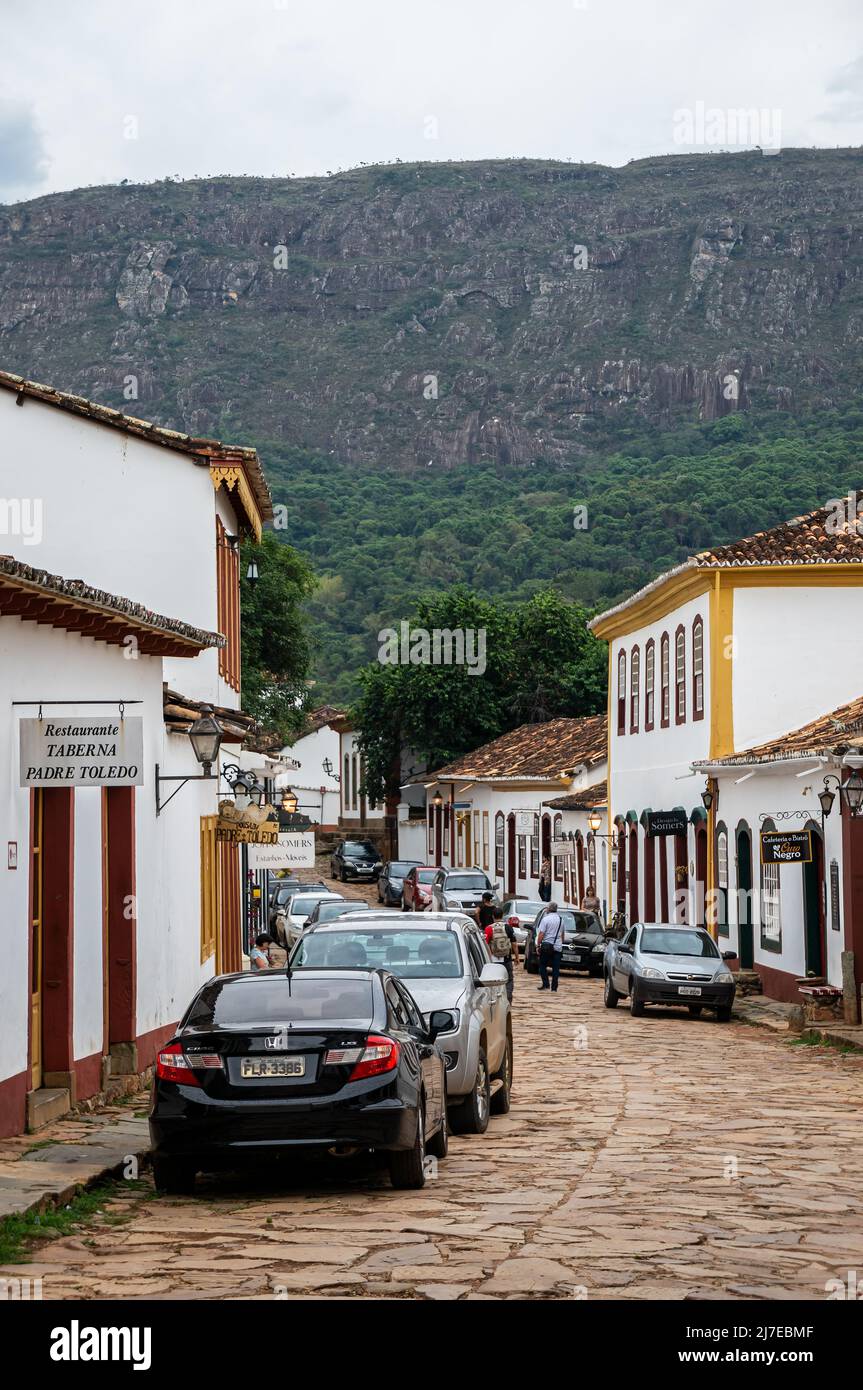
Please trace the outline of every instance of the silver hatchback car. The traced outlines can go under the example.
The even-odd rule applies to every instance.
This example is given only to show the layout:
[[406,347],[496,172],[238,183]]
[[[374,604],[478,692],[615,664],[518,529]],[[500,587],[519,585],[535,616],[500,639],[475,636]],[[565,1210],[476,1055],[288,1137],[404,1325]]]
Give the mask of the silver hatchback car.
[[621,941],[612,940],[607,943],[604,961],[604,1004],[613,1009],[621,997],[629,996],[631,1014],[641,1017],[647,1004],[686,1006],[692,1015],[699,1016],[705,1006],[714,1009],[720,1022],[730,1022],[736,983],[711,936],[704,928],[665,923],[653,924],[635,923]]
[[439,1031],[436,1039],[445,1056],[448,1106],[451,1128],[458,1133],[483,1133],[491,1115],[508,1113],[513,1071],[513,1041],[511,1011],[506,989],[508,975],[504,966],[492,960],[482,929],[461,914],[425,912],[420,920],[369,911],[354,919],[342,918],[330,924],[307,928],[290,957],[291,969],[384,968],[403,979],[427,1020],[432,1012],[449,1011],[452,1025]]

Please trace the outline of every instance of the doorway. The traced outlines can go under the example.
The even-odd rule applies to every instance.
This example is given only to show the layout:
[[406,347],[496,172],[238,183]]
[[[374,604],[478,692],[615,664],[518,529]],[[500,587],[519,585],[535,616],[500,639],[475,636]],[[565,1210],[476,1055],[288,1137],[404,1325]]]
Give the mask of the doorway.
[[802,865],[805,932],[805,952],[806,974],[818,977],[823,976],[825,967],[825,954],[823,903],[824,865],[821,832],[811,823],[807,827],[810,832],[812,847],[812,861]]
[[693,924],[697,926],[706,926],[706,906],[708,843],[706,828],[702,822],[695,829],[695,874],[696,878],[694,907],[693,912]]
[[30,881],[30,901],[31,1005],[30,1029],[31,1045],[30,1065],[31,1069],[30,1088],[34,1090],[42,1086],[42,1000],[43,978],[43,903],[44,895],[43,872],[43,790],[37,787],[31,794]]
[[511,898],[515,897],[516,889],[516,833],[515,816],[511,813],[507,819],[507,850],[506,863],[507,873],[506,877],[508,894]]
[[67,1088],[74,1099],[74,1077],[72,1033],[73,1015],[74,793],[72,788],[34,790],[31,799],[31,859],[30,892],[31,950],[30,1088],[51,1087]]
[[738,827],[736,837],[737,877],[737,909],[740,963],[743,969],[752,969],[754,965],[754,947],[752,909],[752,840],[748,826],[744,824]]

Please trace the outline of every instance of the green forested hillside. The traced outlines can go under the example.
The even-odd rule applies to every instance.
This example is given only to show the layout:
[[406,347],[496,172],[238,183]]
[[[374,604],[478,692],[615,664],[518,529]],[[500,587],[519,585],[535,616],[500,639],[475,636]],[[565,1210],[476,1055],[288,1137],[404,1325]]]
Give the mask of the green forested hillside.
[[[757,531],[863,485],[863,404],[796,420],[782,414],[757,418],[740,414],[701,425],[681,424],[674,431],[629,433],[616,452],[594,455],[570,468],[538,464],[531,468],[463,466],[440,477],[431,468],[419,473],[364,472],[300,453],[275,464],[276,493],[289,498],[285,537],[308,556],[319,575],[319,587],[310,601],[320,694],[343,701],[356,695],[355,672],[376,653],[376,632],[409,615],[417,596],[461,581],[486,594],[523,600],[552,580],[564,594],[593,608],[613,603],[699,549]],[[587,529],[575,529],[584,521],[574,508],[587,507]]]

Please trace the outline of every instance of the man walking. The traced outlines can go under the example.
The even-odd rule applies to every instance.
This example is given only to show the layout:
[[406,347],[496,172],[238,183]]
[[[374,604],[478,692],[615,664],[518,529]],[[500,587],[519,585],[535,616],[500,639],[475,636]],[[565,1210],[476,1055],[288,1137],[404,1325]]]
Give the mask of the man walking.
[[539,955],[539,971],[542,982],[538,987],[539,991],[549,989],[548,971],[551,967],[551,992],[557,992],[564,937],[563,923],[555,902],[550,902],[547,910],[541,920],[537,937],[537,944]]

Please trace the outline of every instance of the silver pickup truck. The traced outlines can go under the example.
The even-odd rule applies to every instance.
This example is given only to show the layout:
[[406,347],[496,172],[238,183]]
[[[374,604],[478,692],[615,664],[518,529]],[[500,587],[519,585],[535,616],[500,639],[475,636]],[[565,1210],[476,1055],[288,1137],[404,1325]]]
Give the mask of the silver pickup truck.
[[506,991],[507,975],[505,967],[492,961],[482,930],[465,916],[444,912],[425,912],[420,920],[369,911],[353,921],[345,918],[306,930],[291,955],[291,968],[384,968],[403,979],[424,1016],[443,1009],[451,1013],[452,1027],[438,1032],[437,1042],[445,1056],[449,1121],[455,1132],[482,1133],[487,1129],[490,1114],[509,1112],[513,1067],[512,1015]]

